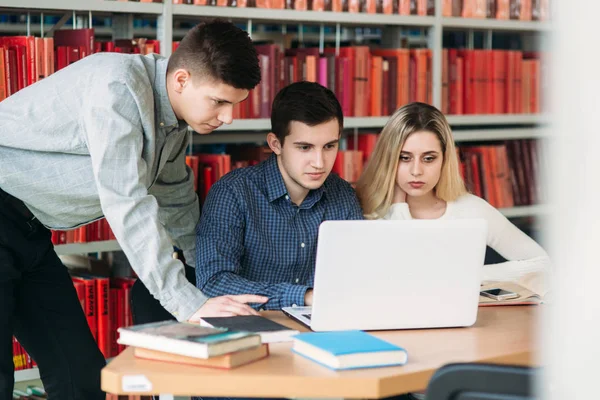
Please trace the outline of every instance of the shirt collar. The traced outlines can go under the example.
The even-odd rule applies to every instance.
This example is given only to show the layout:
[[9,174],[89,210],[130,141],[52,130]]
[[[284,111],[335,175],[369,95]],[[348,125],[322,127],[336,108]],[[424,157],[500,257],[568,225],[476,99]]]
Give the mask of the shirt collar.
[[184,121],[178,121],[168,97],[166,77],[167,72],[168,58],[156,58],[156,70],[154,87],[160,126],[168,131],[177,128],[182,127],[180,123]]
[[287,190],[282,176],[277,163],[277,156],[273,153],[265,162],[265,178],[266,190],[269,202],[272,202],[277,199],[286,195],[287,195]]
[[[278,166],[276,154],[272,154],[265,162],[265,176],[266,190],[269,202],[272,202],[284,196],[288,195],[284,180]],[[308,194],[300,206],[301,209],[310,208],[316,204],[322,197],[325,190],[326,181],[320,188],[314,190],[310,190]],[[291,201],[289,198],[287,200]]]

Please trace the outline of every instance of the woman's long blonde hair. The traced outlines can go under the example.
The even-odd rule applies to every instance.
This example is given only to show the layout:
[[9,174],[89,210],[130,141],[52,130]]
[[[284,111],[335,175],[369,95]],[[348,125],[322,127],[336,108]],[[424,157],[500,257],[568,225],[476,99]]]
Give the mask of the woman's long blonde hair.
[[440,179],[434,190],[437,197],[446,201],[453,201],[466,192],[465,186],[459,172],[458,160],[450,127],[444,115],[436,108],[428,104],[415,102],[406,105],[397,110],[389,119],[382,131],[369,161],[357,184],[356,190],[365,216],[370,219],[375,219],[384,217],[392,203],[400,155],[405,142],[410,135],[416,132],[423,131],[434,133],[440,141],[443,154],[443,162]]

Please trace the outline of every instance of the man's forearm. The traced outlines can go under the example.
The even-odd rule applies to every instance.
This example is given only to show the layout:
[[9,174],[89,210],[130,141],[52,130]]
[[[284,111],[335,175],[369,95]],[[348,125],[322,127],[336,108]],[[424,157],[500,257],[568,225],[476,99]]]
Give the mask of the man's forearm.
[[251,305],[256,309],[261,308],[269,310],[278,310],[284,307],[295,305],[304,305],[305,294],[311,288],[307,286],[288,283],[275,283],[257,282],[249,280],[231,272],[220,272],[208,278],[197,272],[197,281],[200,287],[205,294],[212,297],[225,295],[248,294],[253,294],[262,295],[268,297],[269,301],[264,304]]

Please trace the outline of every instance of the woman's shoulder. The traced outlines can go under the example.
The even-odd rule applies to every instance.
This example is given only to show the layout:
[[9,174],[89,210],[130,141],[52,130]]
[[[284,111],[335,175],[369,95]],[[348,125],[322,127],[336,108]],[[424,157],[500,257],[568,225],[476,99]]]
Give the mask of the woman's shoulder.
[[471,215],[475,214],[480,217],[482,213],[488,212],[496,209],[485,200],[475,195],[468,193],[462,195],[451,203],[454,209],[462,214],[467,213]]

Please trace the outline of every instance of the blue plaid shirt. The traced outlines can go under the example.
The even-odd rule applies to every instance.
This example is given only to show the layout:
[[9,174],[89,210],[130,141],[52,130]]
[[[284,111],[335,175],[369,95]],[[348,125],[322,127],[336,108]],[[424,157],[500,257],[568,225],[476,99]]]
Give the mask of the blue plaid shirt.
[[234,294],[260,294],[268,297],[269,301],[264,305],[255,305],[267,309],[280,309],[287,306],[304,305],[305,292],[313,287],[318,229],[321,222],[328,220],[352,220],[363,219],[362,211],[352,187],[337,175],[331,174],[320,189],[311,190],[300,206],[293,204],[289,197],[274,154],[269,159],[258,165],[233,171],[214,184],[207,197],[196,233],[196,271],[197,285],[207,296],[218,296]]

